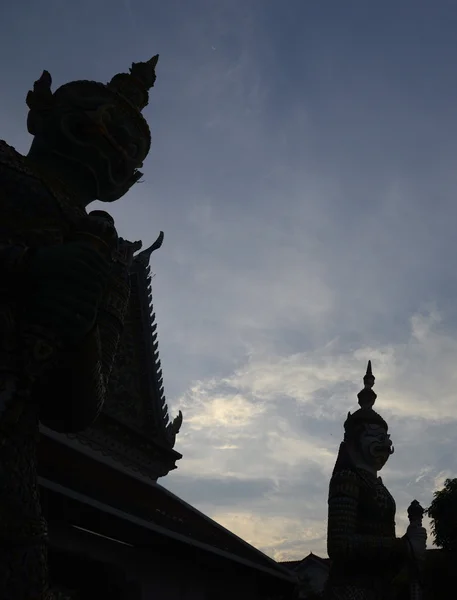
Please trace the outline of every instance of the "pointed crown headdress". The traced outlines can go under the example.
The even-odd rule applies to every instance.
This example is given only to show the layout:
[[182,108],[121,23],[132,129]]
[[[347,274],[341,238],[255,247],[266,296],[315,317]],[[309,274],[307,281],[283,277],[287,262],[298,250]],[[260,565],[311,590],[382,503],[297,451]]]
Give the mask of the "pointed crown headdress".
[[364,424],[377,425],[384,427],[387,431],[388,427],[386,422],[373,408],[377,396],[373,389],[375,378],[372,372],[372,368],[371,361],[368,361],[367,371],[363,379],[364,387],[357,395],[360,409],[351,414],[350,411],[344,424],[345,436],[345,440],[349,439],[355,435]]
[[44,71],[40,79],[35,82],[33,89],[27,94],[26,102],[30,110],[28,121],[28,129],[31,134],[35,135],[34,120],[39,112],[52,110],[59,102],[64,103],[72,98],[84,99],[82,101],[90,102],[90,97],[97,92],[111,92],[113,99],[127,112],[129,117],[135,120],[147,143],[148,151],[150,146],[150,131],[148,125],[141,112],[147,105],[149,101],[149,91],[154,85],[156,78],[155,69],[160,55],[156,55],[146,62],[133,63],[128,73],[122,73],[116,74],[107,85],[99,82],[83,80],[70,82],[61,86],[53,93],[51,89],[52,79],[49,71]]

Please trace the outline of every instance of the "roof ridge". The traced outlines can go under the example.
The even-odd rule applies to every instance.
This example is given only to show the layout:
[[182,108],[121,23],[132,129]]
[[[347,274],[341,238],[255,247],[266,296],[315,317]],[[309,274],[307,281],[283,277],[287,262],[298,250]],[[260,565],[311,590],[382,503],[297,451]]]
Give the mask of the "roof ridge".
[[164,491],[175,500],[178,501],[193,512],[207,521],[217,529],[223,533],[229,535],[229,537],[234,538],[237,542],[241,543],[244,547],[254,551],[265,560],[273,567],[278,569],[280,571],[287,573],[287,569],[283,567],[280,562],[276,561],[254,546],[250,544],[234,533],[220,524],[216,521],[166,488],[157,482],[151,482],[151,485],[159,488]]

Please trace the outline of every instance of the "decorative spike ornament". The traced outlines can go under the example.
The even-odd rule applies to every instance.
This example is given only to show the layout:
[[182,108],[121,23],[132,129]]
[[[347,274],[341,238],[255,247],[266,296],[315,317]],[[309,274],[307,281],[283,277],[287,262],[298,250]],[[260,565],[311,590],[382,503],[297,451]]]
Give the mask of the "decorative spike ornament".
[[375,377],[373,376],[372,369],[371,361],[369,359],[366,373],[363,379],[364,384],[364,388],[359,392],[358,396],[358,402],[361,408],[372,408],[374,404],[377,397],[376,393],[372,389],[374,385],[375,381]]
[[145,62],[133,63],[128,73],[120,73],[115,75],[107,85],[107,87],[124,97],[129,103],[140,111],[146,107],[149,101],[149,90],[153,87],[156,80],[155,67],[157,66],[159,55],[155,55],[149,61]]

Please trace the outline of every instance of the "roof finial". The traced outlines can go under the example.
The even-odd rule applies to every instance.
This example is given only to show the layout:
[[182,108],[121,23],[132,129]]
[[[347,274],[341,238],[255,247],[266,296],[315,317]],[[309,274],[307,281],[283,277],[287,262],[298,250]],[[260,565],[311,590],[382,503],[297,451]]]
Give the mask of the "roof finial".
[[162,246],[164,235],[163,231],[160,231],[159,235],[155,242],[149,247],[139,253],[135,257],[135,261],[139,262],[145,267],[149,266],[151,254]]
[[174,435],[176,436],[179,432],[181,428],[183,420],[183,415],[180,409],[179,412],[177,416],[175,417],[171,423],[171,428]]

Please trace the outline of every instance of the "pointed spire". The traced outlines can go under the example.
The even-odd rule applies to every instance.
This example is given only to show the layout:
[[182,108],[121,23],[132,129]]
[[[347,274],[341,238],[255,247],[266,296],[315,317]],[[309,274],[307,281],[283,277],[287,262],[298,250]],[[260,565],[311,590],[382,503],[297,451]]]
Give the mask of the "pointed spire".
[[378,413],[374,411],[373,407],[377,397],[376,393],[372,389],[375,382],[375,378],[373,374],[371,361],[369,361],[365,375],[363,379],[364,387],[357,395],[360,409],[351,414],[350,411],[344,424],[345,436],[345,441],[349,440],[357,431],[358,424],[374,424],[382,426],[387,430],[388,426],[384,419]]
[[364,384],[364,388],[358,395],[358,402],[361,408],[372,408],[374,404],[377,397],[376,393],[372,389],[375,382],[375,378],[372,372],[371,360],[369,360],[366,373],[363,379]]
[[368,361],[367,369],[366,373],[363,379],[363,380],[365,387],[373,387],[373,386],[375,382],[375,379],[374,375],[373,377],[371,360]]

